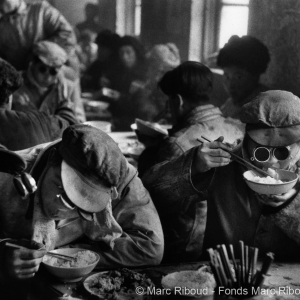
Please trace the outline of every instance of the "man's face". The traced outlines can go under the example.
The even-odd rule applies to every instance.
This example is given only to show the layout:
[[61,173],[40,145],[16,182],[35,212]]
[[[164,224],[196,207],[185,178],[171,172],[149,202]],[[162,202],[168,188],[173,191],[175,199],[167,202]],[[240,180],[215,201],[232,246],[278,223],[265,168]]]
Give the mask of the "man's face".
[[32,67],[32,72],[35,79],[39,85],[46,88],[47,87],[48,87],[56,82],[57,76],[59,72],[61,67],[56,67],[58,68],[52,67],[50,67],[41,62],[35,62]]
[[59,220],[77,217],[79,216],[76,207],[70,201],[65,194],[61,178],[61,164],[57,164],[50,166],[45,175],[41,187],[41,196],[43,211],[46,216],[51,219]]
[[247,146],[248,152],[253,164],[260,168],[265,168],[263,169],[271,168],[288,169],[292,160],[298,155],[300,149],[298,144],[294,144],[284,147],[279,147],[263,146],[257,143],[251,139],[247,139]]
[[245,99],[246,97],[250,95],[257,86],[259,78],[259,76],[255,75],[252,74],[244,69],[234,66],[230,66],[232,67],[227,67],[223,68],[224,72],[225,86],[228,91],[229,95],[236,101],[241,101]]

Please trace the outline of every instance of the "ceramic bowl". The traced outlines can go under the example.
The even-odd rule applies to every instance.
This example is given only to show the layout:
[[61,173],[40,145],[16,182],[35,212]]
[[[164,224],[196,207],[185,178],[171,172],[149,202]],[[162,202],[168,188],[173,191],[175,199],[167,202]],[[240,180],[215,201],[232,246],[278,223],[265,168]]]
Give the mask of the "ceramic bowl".
[[273,184],[269,183],[261,183],[253,181],[253,176],[259,176],[254,172],[256,171],[249,170],[244,173],[243,176],[246,182],[250,189],[251,189],[257,193],[261,194],[272,195],[279,194],[283,194],[287,192],[293,188],[297,182],[299,177],[298,174],[289,171],[277,169],[276,172],[278,173],[279,177],[279,179],[284,182],[282,183],[277,183]]
[[166,136],[168,135],[168,131],[159,125],[160,124],[153,123],[139,119],[136,119],[135,121],[137,129],[138,130],[143,134],[152,137],[159,137]]
[[74,256],[77,252],[82,251],[88,251],[92,252],[96,255],[97,259],[93,262],[92,263],[82,267],[62,267],[54,266],[49,262],[54,258],[46,254],[43,259],[42,264],[47,271],[56,277],[61,281],[66,282],[76,282],[81,280],[83,276],[84,276],[90,273],[96,266],[100,259],[99,255],[96,253],[92,251],[84,249],[76,248],[66,248],[62,249],[59,249],[50,251],[53,253],[58,253],[60,254]]

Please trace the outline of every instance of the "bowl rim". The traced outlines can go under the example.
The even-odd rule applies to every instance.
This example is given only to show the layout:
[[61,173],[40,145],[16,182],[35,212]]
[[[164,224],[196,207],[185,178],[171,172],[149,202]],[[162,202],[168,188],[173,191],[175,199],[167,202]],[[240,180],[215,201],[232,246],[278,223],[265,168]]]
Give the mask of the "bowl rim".
[[[290,171],[284,170],[280,170],[283,171],[284,171],[292,173],[296,175],[296,178],[291,180],[292,181],[287,181],[280,183],[265,183],[257,182],[247,179],[244,174],[248,172],[254,172],[256,171],[250,170],[248,170],[243,173],[243,179],[244,177],[245,181],[247,181],[254,184],[264,186],[269,186],[267,185],[273,186],[277,186],[286,185],[292,183],[297,180],[299,179],[299,175],[296,173]],[[256,174],[258,173],[254,173]]]
[[[100,255],[94,251],[89,249],[77,248],[59,248],[61,249],[49,250],[52,251],[55,253],[57,253],[53,251],[68,249],[76,250],[78,251],[74,253],[78,253],[80,251],[89,251],[94,253],[95,255],[96,253],[97,259],[95,261],[90,264],[86,265],[88,266],[74,267],[66,267],[54,266],[47,263],[46,261],[42,260],[42,263],[50,267],[60,269],[64,269],[75,270],[89,267],[93,265],[98,263],[100,259]],[[46,252],[45,257],[47,254]],[[48,256],[50,257],[49,254]]]
[[[166,129],[162,128],[158,128],[154,126],[151,122],[136,118],[135,120],[135,124],[136,124],[138,130],[139,130],[138,125],[138,123],[150,129],[151,129],[157,133],[164,135],[168,135],[168,133]],[[158,125],[160,125],[159,123]]]

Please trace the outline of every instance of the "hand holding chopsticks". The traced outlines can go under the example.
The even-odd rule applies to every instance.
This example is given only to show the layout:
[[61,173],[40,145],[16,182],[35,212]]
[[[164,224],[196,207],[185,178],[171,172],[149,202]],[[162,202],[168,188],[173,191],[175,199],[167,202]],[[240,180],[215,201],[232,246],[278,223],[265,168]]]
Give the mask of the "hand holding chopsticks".
[[[229,245],[229,250],[230,256],[229,256],[225,245],[218,245],[216,250],[210,249],[207,250],[210,256],[210,264],[216,281],[219,294],[226,289],[231,289],[236,290],[240,288],[244,290],[248,297],[258,294],[270,267],[274,259],[274,253],[267,253],[265,260],[264,260],[260,271],[256,270],[257,259],[258,255],[258,248],[250,247],[244,245],[243,241],[239,241],[240,248],[240,257],[239,261],[236,259],[232,245]],[[229,257],[231,257],[232,264],[231,265]]]
[[[269,176],[272,177],[272,175],[271,175],[265,171],[255,166],[246,160],[237,155],[233,152],[229,150],[225,149],[221,149],[227,152],[231,155],[232,159],[245,166],[249,169],[253,170],[260,175],[261,175],[265,177]],[[201,138],[209,142],[213,142],[207,138],[203,136],[201,136]],[[198,139],[196,140],[202,143],[204,143],[199,139]]]

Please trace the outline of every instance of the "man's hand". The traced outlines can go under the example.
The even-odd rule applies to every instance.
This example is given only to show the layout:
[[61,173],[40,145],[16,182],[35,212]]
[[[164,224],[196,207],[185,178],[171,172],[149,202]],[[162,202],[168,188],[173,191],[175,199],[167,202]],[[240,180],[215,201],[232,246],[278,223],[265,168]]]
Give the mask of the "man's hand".
[[197,152],[192,164],[192,176],[198,174],[196,173],[201,173],[206,172],[212,168],[220,167],[227,165],[231,162],[231,155],[227,152],[222,149],[228,150],[232,150],[232,148],[222,142],[224,138],[221,136],[216,140],[212,142],[203,142],[203,144],[198,147]]
[[258,196],[259,201],[264,204],[267,205],[274,207],[277,207],[283,204],[287,201],[291,199],[293,197],[298,193],[300,189],[300,186],[299,181],[296,185],[296,186],[286,193],[279,195],[267,195],[257,194]]
[[21,280],[28,279],[34,276],[38,269],[43,257],[47,253],[46,249],[44,249],[43,245],[32,241],[23,240],[19,241],[15,241],[11,242],[27,248],[17,249],[9,246],[5,246],[5,258],[4,256],[6,275],[13,279],[17,279]]

